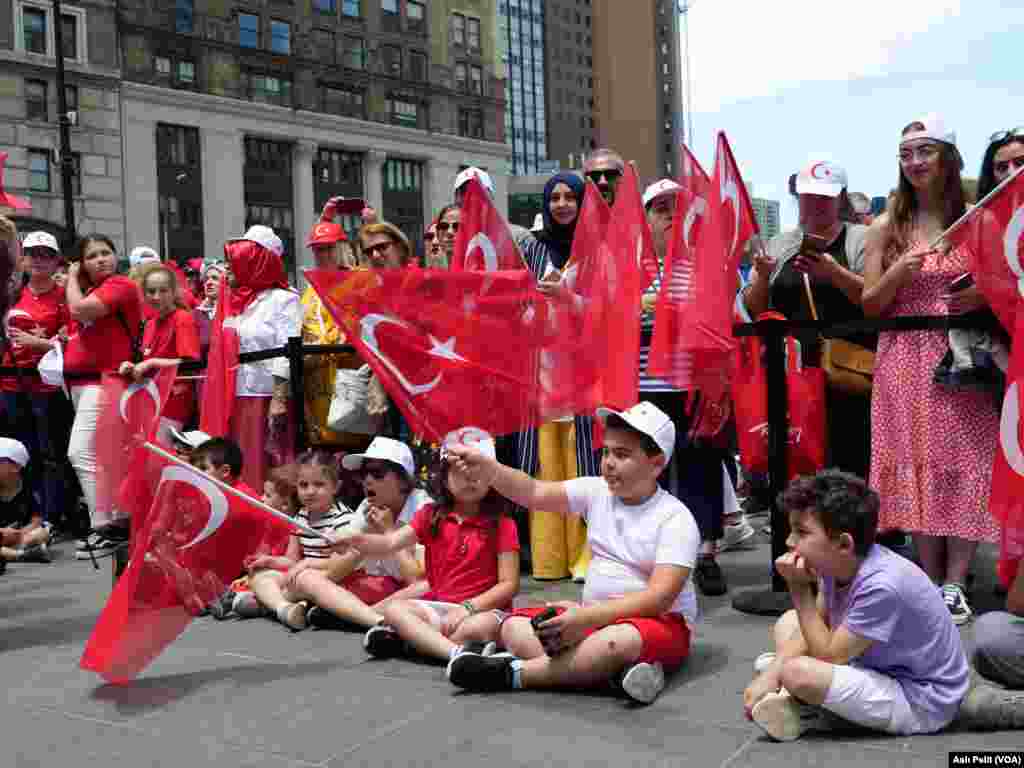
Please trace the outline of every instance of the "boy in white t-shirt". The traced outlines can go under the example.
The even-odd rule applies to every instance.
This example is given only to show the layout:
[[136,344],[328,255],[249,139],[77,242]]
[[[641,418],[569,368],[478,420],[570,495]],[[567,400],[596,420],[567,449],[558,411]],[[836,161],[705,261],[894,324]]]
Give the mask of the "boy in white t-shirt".
[[[651,703],[664,688],[665,672],[679,666],[689,653],[691,632],[698,615],[696,596],[689,577],[699,552],[700,534],[692,515],[683,503],[659,487],[657,480],[671,456],[675,440],[675,426],[666,414],[646,401],[623,412],[597,410],[606,427],[600,478],[587,477],[561,482],[541,482],[463,445],[449,449],[459,467],[516,504],[580,516],[587,522],[588,538],[593,553],[581,604],[566,602],[512,612],[499,627],[500,642],[510,653],[490,656],[469,652],[454,657],[447,668],[450,681],[460,687],[478,691],[563,687],[591,688],[618,681],[625,693],[638,702]],[[558,614],[533,625],[532,621],[553,607]]]

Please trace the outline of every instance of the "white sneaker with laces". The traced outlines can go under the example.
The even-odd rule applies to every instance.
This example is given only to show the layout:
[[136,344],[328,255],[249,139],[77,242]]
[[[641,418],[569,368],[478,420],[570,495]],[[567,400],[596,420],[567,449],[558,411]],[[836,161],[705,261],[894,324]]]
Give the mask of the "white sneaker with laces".
[[756,530],[747,521],[742,515],[737,523],[725,526],[720,551],[726,551],[732,549],[741,549],[746,543],[749,547],[750,540],[756,535]]
[[782,742],[794,741],[806,732],[820,728],[824,722],[821,709],[799,701],[783,689],[777,693],[768,693],[752,707],[751,716],[754,722],[772,739]]
[[659,663],[650,663],[643,662],[634,664],[628,668],[622,676],[621,685],[624,692],[632,699],[640,703],[647,704],[653,702],[665,687],[665,676],[663,666]]
[[971,620],[973,613],[968,603],[962,586],[956,583],[944,584],[941,589],[944,601],[950,613],[954,623],[958,626],[964,625]]

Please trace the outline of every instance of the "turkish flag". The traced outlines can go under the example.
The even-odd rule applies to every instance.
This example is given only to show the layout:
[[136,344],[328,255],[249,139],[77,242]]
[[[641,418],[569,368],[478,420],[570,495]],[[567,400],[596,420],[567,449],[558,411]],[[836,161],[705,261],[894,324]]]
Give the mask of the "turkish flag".
[[[609,241],[612,247],[628,252],[639,270],[640,278],[639,288],[641,292],[659,278],[661,271],[642,200],[642,192],[637,171],[634,163],[630,162],[626,166],[623,176],[616,190],[615,202],[612,208],[612,221],[609,233]],[[639,308],[639,297],[636,304]]]
[[26,211],[31,210],[31,203],[26,199],[6,192],[4,184],[4,177],[6,161],[9,156],[7,152],[0,152],[0,206],[10,207],[16,211]]
[[174,640],[203,609],[221,595],[232,580],[243,570],[243,558],[254,552],[267,540],[269,530],[290,531],[292,527],[236,494],[225,491],[199,470],[156,456],[160,467],[159,482],[146,522],[137,533],[138,541],[129,565],[116,584],[89,639],[80,662],[81,668],[93,670],[112,682],[125,682],[135,677]]
[[108,373],[103,375],[95,442],[97,473],[97,510],[108,515],[114,510],[133,517],[148,510],[147,496],[139,497],[135,492],[139,478],[145,475],[150,462],[141,448],[142,441],[155,439],[163,409],[172,390],[177,372],[177,366],[160,369],[156,375],[136,382],[117,374]]
[[462,204],[460,222],[454,246],[453,258],[450,266],[451,270],[477,270],[488,271],[528,269],[515,243],[505,220],[494,206],[487,192],[476,178],[471,178],[466,185],[466,192]]
[[654,328],[648,365],[648,372],[685,391],[698,389],[693,352],[685,343],[683,330],[691,318],[699,312],[696,299],[695,275],[697,254],[700,250],[707,217],[711,180],[687,147],[682,145],[683,164],[670,238],[668,244],[663,278],[657,299]]
[[226,313],[229,303],[230,290],[226,280],[222,280],[214,319],[212,324],[202,407],[200,409],[200,430],[213,437],[223,437],[227,435],[234,402],[240,350],[240,342],[237,329]]
[[1017,562],[1024,556],[1024,454],[1020,421],[1021,405],[1021,387],[1024,382],[1024,249],[1024,173],[1019,172],[1002,184],[943,235],[943,240],[952,247],[966,247],[977,286],[1006,329],[1013,334],[1007,378],[1008,385],[1001,416],[999,448],[994,459],[989,509],[1003,527],[999,567],[1001,577],[1006,578],[1015,571]]
[[535,360],[541,347],[547,314],[534,286],[534,278],[528,270],[487,272],[408,269],[398,270],[360,270],[348,273],[312,269],[304,274],[406,418],[414,432],[438,441],[455,428],[475,425],[495,435],[511,433],[537,423],[540,412]]

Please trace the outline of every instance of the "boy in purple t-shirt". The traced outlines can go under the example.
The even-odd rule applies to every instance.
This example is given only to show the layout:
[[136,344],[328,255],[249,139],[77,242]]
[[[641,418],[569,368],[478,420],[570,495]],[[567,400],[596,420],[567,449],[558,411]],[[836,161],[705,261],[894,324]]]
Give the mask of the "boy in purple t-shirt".
[[783,494],[780,502],[790,520],[789,552],[776,561],[776,569],[787,582],[795,606],[775,624],[775,654],[743,694],[747,715],[771,737],[785,742],[825,723],[823,710],[862,727],[902,735],[940,731],[954,719],[969,688],[970,672],[959,634],[938,589],[916,564],[874,543],[880,499],[862,479],[836,470],[794,480]]

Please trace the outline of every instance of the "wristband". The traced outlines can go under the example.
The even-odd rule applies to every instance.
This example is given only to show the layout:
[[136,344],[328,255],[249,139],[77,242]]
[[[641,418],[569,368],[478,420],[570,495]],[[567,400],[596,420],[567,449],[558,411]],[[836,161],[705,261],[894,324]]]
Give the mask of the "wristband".
[[470,600],[466,600],[461,603],[462,607],[466,609],[470,615],[474,615],[478,612],[475,607]]

